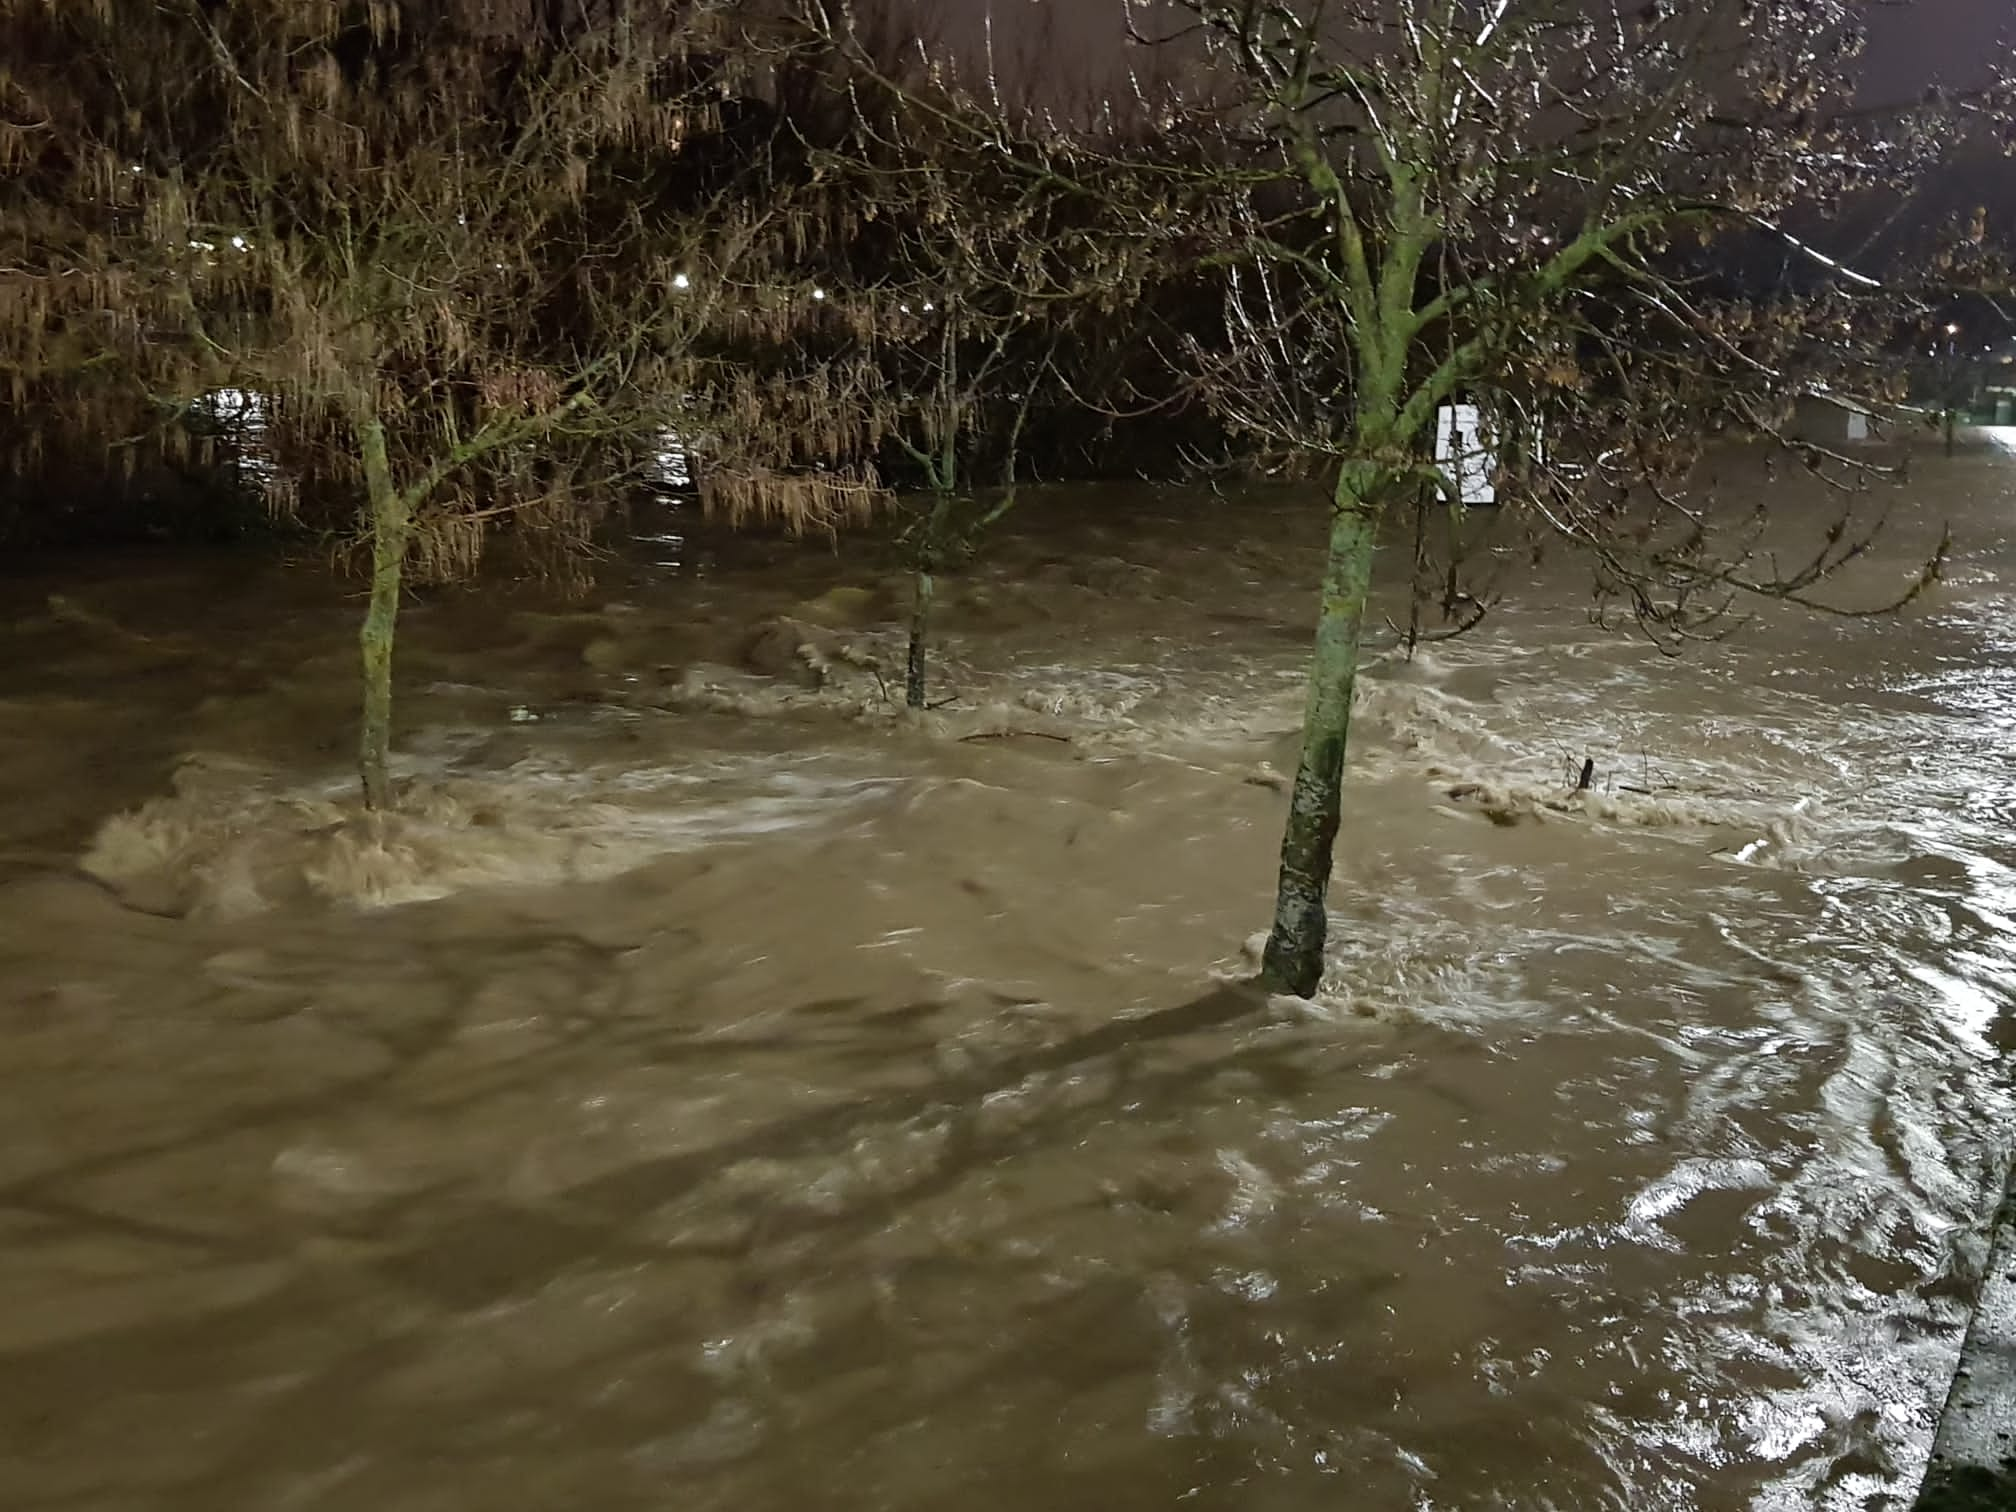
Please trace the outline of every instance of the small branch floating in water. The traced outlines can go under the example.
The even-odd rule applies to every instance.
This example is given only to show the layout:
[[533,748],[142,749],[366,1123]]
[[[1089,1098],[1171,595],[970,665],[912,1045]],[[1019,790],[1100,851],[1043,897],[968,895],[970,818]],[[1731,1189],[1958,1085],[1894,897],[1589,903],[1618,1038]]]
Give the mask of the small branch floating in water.
[[1278,792],[1285,792],[1289,790],[1290,784],[1288,779],[1266,762],[1262,762],[1242,779],[1246,785],[1259,787]]

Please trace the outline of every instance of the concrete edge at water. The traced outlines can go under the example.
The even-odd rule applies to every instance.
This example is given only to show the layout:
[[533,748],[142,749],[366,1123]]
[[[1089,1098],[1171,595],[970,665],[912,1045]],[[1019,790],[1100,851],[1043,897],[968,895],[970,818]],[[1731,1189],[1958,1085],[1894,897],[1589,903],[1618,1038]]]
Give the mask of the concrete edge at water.
[[1990,1509],[2016,1509],[2016,1172],[2012,1172],[1994,1222],[1989,1258],[1952,1385],[1940,1417],[1930,1461],[1913,1512],[1986,1512]]

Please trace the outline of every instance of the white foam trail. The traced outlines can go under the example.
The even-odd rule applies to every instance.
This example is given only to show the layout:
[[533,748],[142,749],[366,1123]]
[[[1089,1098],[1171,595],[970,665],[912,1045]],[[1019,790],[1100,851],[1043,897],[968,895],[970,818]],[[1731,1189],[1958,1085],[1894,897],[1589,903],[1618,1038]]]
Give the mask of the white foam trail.
[[[434,900],[475,888],[536,886],[607,878],[696,845],[815,823],[890,791],[892,782],[834,770],[674,771],[635,768],[621,773],[570,770],[529,762],[484,775],[438,770],[407,776],[396,812],[369,814],[348,780],[289,786],[275,772],[210,758],[184,763],[172,794],[105,822],[82,861],[83,868],[140,904],[159,911],[228,918],[304,904],[385,907]],[[743,794],[723,799],[713,785],[725,780]]]

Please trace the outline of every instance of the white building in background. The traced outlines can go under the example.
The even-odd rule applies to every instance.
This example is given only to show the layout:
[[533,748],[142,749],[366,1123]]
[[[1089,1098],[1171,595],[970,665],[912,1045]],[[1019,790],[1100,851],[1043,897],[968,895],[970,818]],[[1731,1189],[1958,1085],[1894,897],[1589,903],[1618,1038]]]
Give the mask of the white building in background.
[[643,481],[652,499],[636,522],[642,527],[632,532],[632,540],[648,549],[653,566],[674,571],[682,570],[686,564],[686,535],[678,526],[683,506],[681,499],[692,492],[695,482],[693,453],[683,434],[668,427],[654,436],[650,459],[644,467]]
[[1847,397],[1824,389],[1814,389],[1802,394],[1796,401],[1788,433],[1795,438],[1819,445],[1862,444],[1881,439],[1888,419],[1869,407]]
[[669,491],[680,492],[690,490],[694,483],[691,451],[683,438],[676,430],[666,429],[657,435],[651,463],[646,467],[646,480],[653,487]]
[[204,393],[192,406],[193,416],[223,441],[229,450],[231,462],[241,479],[262,490],[276,486],[280,470],[269,444],[270,399],[266,395],[247,389],[221,388]]
[[1461,502],[1466,505],[1489,505],[1497,503],[1495,481],[1500,459],[1494,440],[1486,435],[1480,410],[1475,404],[1445,404],[1438,409],[1435,459],[1439,467],[1456,484]]

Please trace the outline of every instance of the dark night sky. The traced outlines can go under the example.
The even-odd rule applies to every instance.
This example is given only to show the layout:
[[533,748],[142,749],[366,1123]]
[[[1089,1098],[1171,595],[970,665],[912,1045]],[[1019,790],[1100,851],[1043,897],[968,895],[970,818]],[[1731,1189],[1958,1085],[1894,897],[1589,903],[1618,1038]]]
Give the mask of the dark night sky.
[[[1885,100],[1913,98],[1934,81],[1957,88],[1979,83],[1988,61],[2009,55],[2016,38],[2016,0],[1919,0],[1903,7],[1867,0],[1872,42],[1866,60],[1870,97]],[[948,36],[970,43],[981,35],[983,16],[993,14],[998,54],[1005,68],[1019,41],[1049,30],[1056,43],[1042,70],[1049,77],[1078,79],[1112,70],[1124,56],[1124,31],[1119,0],[912,0],[924,14],[936,10],[946,18]]]
[[1901,9],[1877,7],[1871,17],[1871,43],[1867,59],[1871,95],[1880,98],[1911,96],[1933,81],[1961,89],[1979,83],[1994,58],[2008,59],[2016,37],[2016,4],[2009,0],[1918,0],[1915,5]]
[[[1122,66],[1140,51],[1128,45],[1120,0],[895,0],[937,20],[938,33],[969,57],[977,57],[986,17],[992,15],[997,59],[1005,83],[1026,71],[1036,75],[1041,91],[1065,100],[1095,98],[1110,91]],[[2016,0],[1861,0],[1870,30],[1870,44],[1863,59],[1865,103],[1902,104],[1915,101],[1934,83],[1958,90],[1981,86],[1996,62],[2016,63]],[[2016,223],[2016,161],[1991,150],[1968,152],[1951,164],[1928,185],[1913,223],[1933,224],[1955,219],[1985,204],[1998,227]],[[1047,37],[1050,45],[1038,54],[1033,46]],[[1843,233],[1858,239],[1861,233],[1844,224]]]

